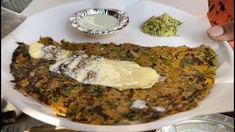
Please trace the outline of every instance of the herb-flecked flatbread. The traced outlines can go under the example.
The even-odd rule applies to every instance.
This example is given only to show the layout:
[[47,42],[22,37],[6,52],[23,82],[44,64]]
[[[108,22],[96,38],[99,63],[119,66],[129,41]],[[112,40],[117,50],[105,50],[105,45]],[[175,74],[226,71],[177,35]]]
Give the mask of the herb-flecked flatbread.
[[[162,46],[150,47],[143,47],[128,43],[117,45],[113,43],[106,44],[94,43],[71,43],[63,40],[59,43],[54,41],[48,37],[40,38],[39,42],[45,45],[55,45],[67,50],[73,51],[77,51],[81,50],[90,55],[100,56],[112,60],[123,60],[135,62],[141,66],[154,68],[161,76],[162,80],[156,83],[149,89],[130,89],[121,91],[110,87],[95,85],[83,84],[67,76],[49,71],[49,66],[56,62],[53,60],[39,59],[35,59],[30,56],[28,52],[29,45],[22,43],[18,43],[19,45],[12,55],[12,62],[10,66],[11,73],[14,77],[15,88],[27,96],[31,96],[43,103],[50,106],[56,113],[59,116],[65,117],[77,122],[92,124],[103,124],[107,125],[114,124],[127,124],[132,121],[149,122],[170,115],[195,108],[203,97],[207,96],[213,85],[216,71],[216,53],[208,46],[204,45],[194,48],[190,48],[185,46],[175,47]],[[146,102],[146,107],[142,109],[136,109],[131,107],[136,100]]]

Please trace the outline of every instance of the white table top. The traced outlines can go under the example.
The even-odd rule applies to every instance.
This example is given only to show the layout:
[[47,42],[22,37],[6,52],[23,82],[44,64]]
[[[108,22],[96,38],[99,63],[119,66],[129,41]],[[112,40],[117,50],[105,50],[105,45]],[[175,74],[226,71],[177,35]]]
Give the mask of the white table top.
[[[207,13],[208,9],[208,0],[189,0],[191,1],[185,0],[150,0],[152,1],[156,1],[156,2],[171,6],[175,8],[177,8],[185,11],[194,15],[200,15],[206,13]],[[53,7],[64,4],[77,1],[82,1],[80,0],[33,0],[29,5],[22,13],[24,15],[28,17],[33,15],[39,12],[47,9]],[[95,1],[99,1],[97,0],[92,0]],[[196,5],[198,6],[195,6]]]

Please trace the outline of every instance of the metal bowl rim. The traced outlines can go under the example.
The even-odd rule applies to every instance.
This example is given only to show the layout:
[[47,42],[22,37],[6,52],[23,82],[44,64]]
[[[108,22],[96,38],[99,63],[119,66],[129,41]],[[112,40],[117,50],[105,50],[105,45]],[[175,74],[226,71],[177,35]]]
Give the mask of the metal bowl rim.
[[[112,34],[121,30],[127,26],[129,22],[129,18],[127,14],[126,15],[125,11],[112,8],[88,8],[75,12],[71,17],[70,15],[69,21],[70,19],[70,24],[76,29],[86,34],[95,35],[105,35]],[[123,17],[122,21],[120,21],[118,25],[112,28],[105,30],[101,30],[89,29],[79,24],[77,20],[78,18],[78,14],[84,13],[85,12],[90,10],[102,11],[106,10],[109,11],[113,11],[117,13],[118,14]],[[80,18],[82,18],[86,17],[84,16],[82,17]],[[95,14],[90,14],[90,15],[94,15]],[[98,14],[100,13],[95,13]],[[108,15],[110,14],[105,14]],[[89,15],[85,15],[88,16],[89,16]]]

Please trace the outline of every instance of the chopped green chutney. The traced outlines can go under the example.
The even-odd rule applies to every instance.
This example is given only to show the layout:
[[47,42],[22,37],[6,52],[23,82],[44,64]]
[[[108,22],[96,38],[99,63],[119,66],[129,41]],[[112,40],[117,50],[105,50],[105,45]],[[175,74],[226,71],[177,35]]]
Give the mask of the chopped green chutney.
[[176,31],[178,26],[182,24],[181,22],[173,18],[166,13],[165,13],[160,16],[157,17],[153,16],[143,23],[142,28],[144,33],[154,36],[162,37],[177,36]]

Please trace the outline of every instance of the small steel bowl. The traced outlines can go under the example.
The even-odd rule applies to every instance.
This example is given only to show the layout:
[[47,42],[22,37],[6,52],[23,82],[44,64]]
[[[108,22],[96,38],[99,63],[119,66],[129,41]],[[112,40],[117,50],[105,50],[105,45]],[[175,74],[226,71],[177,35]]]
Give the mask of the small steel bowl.
[[[85,9],[77,12],[70,17],[70,23],[72,26],[73,27],[79,31],[91,37],[97,38],[101,38],[110,36],[126,27],[129,22],[129,18],[125,12],[115,9],[110,9],[92,8],[88,8],[90,9]],[[119,23],[117,26],[111,28],[105,29],[99,29],[101,30],[95,29],[89,29],[85,27],[80,24],[79,25],[79,21],[83,19],[84,17],[93,15],[97,15],[100,14],[109,15],[117,19]]]

